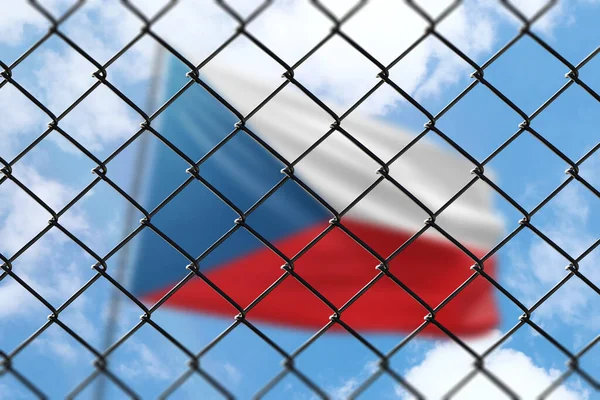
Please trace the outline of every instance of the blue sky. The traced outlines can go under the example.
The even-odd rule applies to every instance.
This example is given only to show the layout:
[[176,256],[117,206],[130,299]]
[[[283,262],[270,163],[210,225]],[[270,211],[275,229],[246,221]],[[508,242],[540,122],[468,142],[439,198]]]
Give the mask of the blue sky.
[[[529,38],[522,39],[486,70],[485,78],[529,115],[566,82],[567,68]],[[90,267],[96,261],[54,229],[14,262],[13,271],[57,306],[94,275]],[[13,167],[15,174],[53,207],[60,209],[92,180],[93,163],[53,132]],[[567,164],[526,133],[488,164],[498,185],[529,211],[566,179]],[[55,113],[59,113],[94,82],[94,67],[54,37],[15,69],[12,76],[46,104]],[[517,130],[523,119],[480,84],[439,120],[437,126],[480,161]],[[56,326],[52,326],[13,359],[14,367],[53,398],[61,398],[92,371],[93,355]],[[281,370],[281,357],[248,329],[240,325],[202,359],[201,366],[242,399],[254,393]],[[110,357],[110,366],[142,397],[153,397],[187,370],[185,355],[147,325]],[[332,396],[343,397],[370,376],[376,356],[351,336],[326,333],[297,358],[296,366]],[[564,276],[567,261],[529,232],[523,231],[499,252],[499,281],[528,307]],[[435,44],[423,44],[414,59],[408,58],[392,69],[391,75],[434,114],[470,83],[470,67]],[[140,117],[102,86],[63,120],[59,125],[103,159],[138,129]],[[577,160],[599,141],[595,118],[600,104],[579,86],[573,85],[533,121],[531,126],[572,159]],[[574,353],[599,334],[598,296],[574,277],[532,315],[534,321]],[[575,181],[535,216],[531,223],[576,257],[599,238],[597,198]],[[298,70],[297,78],[343,110],[375,82],[375,70],[358,56],[334,44]],[[565,366],[566,358],[545,339],[525,326],[490,361],[490,369],[511,386],[544,388]],[[468,372],[468,357],[451,345],[418,338],[391,359],[392,368],[433,398]],[[123,236],[122,219],[128,204],[102,182],[60,221],[98,254],[106,254]],[[598,47],[600,33],[595,25],[600,15],[597,2],[575,0],[562,3],[533,29],[574,65]],[[63,29],[98,60],[106,60],[138,31],[139,22],[116,2],[104,7],[93,1],[70,19]],[[484,4],[472,3],[472,10],[463,11],[467,22],[457,19],[438,27],[479,63],[485,60],[519,31],[517,21]],[[222,14],[210,24],[215,9],[201,16],[183,5],[155,29],[194,61],[199,61],[236,26]],[[8,278],[0,282],[0,349],[9,353],[45,322],[49,311]],[[0,185],[0,253],[10,256],[43,228],[50,216],[8,182]],[[8,85],[0,89],[0,156],[8,161],[43,131],[49,119]],[[61,314],[61,319],[95,347],[100,348],[110,284],[101,279]],[[144,104],[151,72],[152,40],[145,38],[109,69],[109,79],[137,104]],[[233,321],[160,309],[152,318],[191,350],[200,350]],[[311,26],[304,39],[288,44],[277,23],[284,18],[317,18],[313,10],[284,5],[265,15],[255,34],[291,60],[328,29],[327,21]],[[9,64],[42,34],[45,24],[25,6],[16,6],[0,24],[0,60]],[[426,118],[393,92],[386,90],[360,108],[418,133]],[[400,51],[387,51],[403,31],[421,29],[414,14],[382,41],[376,27],[366,29],[361,18],[347,27],[349,34],[388,63]],[[222,62],[250,60],[244,67],[279,79],[272,64],[246,43],[238,43],[237,52],[224,53]],[[473,342],[481,351],[517,323],[522,312],[498,292],[502,321],[497,332]],[[109,163],[109,177],[122,187],[131,186],[135,143]],[[315,333],[258,326],[286,351],[292,352]],[[269,397],[313,398],[308,388],[290,375],[271,391]],[[365,398],[406,398],[390,378],[383,376],[364,394]],[[201,393],[208,398],[219,398],[200,376],[192,376],[174,397],[193,398]],[[592,387],[579,378],[571,378],[556,398],[598,398]],[[0,377],[0,398],[28,398],[28,394],[13,378]],[[494,203],[505,219],[507,233],[516,227],[521,214],[498,195]],[[121,335],[135,325],[143,312],[131,305],[125,306],[116,335]],[[580,367],[599,380],[600,348],[594,348],[580,360]],[[600,90],[600,76],[595,73],[600,59],[594,58],[580,72],[580,78],[593,89]],[[403,335],[367,335],[368,340],[385,353],[401,341]],[[581,262],[581,271],[599,285],[596,251]],[[581,166],[581,176],[597,185],[598,156],[593,156]],[[47,5],[59,13],[69,1],[54,0]],[[203,23],[189,27],[193,18],[204,18]],[[209,44],[197,41],[211,31]],[[476,382],[473,391],[484,387],[482,382]]]

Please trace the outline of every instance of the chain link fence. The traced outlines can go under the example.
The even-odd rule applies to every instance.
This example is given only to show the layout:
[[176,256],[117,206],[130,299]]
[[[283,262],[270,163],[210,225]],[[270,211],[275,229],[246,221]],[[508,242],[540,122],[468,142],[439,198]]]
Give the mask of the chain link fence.
[[[599,102],[600,96],[579,77],[579,70],[600,52],[600,47],[577,63],[567,60],[530,28],[556,4],[551,0],[529,19],[509,1],[500,1],[504,8],[521,22],[520,31],[483,64],[476,63],[435,28],[463,3],[457,0],[434,19],[418,2],[406,0],[406,4],[426,22],[428,27],[416,41],[386,66],[343,32],[344,25],[362,10],[368,1],[360,1],[340,19],[319,1],[311,0],[311,5],[331,21],[331,32],[294,64],[289,65],[248,31],[247,27],[271,6],[272,1],[266,1],[245,18],[225,1],[217,0],[217,4],[238,23],[238,30],[199,65],[193,64],[153,30],[153,26],[179,4],[172,0],[150,18],[130,0],[122,0],[122,6],[139,19],[141,29],[138,35],[105,63],[96,60],[60,29],[63,23],[86,3],[80,0],[56,18],[38,0],[29,0],[30,6],[52,24],[48,32],[12,63],[8,60],[0,60],[0,90],[10,84],[48,116],[48,129],[11,160],[0,157],[0,184],[10,181],[51,214],[49,224],[10,258],[0,254],[1,266],[0,280],[14,280],[51,311],[47,322],[14,349],[0,349],[0,378],[10,375],[22,383],[33,397],[47,398],[38,387],[35,376],[27,376],[14,367],[13,360],[51,325],[57,325],[76,340],[94,356],[94,372],[67,395],[74,399],[87,388],[102,379],[108,380],[121,389],[123,397],[139,398],[124,378],[111,368],[110,355],[143,326],[150,326],[187,355],[189,369],[158,395],[166,399],[193,375],[198,375],[226,398],[234,397],[225,385],[203,368],[201,361],[208,352],[240,325],[244,325],[282,356],[281,372],[264,385],[254,397],[262,398],[287,375],[294,375],[319,398],[329,398],[328,394],[295,365],[295,358],[333,326],[338,325],[368,348],[380,360],[374,373],[353,390],[349,397],[358,397],[384,374],[417,398],[424,398],[423,394],[389,364],[390,358],[410,343],[427,326],[434,325],[472,357],[474,368],[445,395],[449,398],[455,396],[478,375],[483,375],[510,398],[520,398],[518,394],[485,366],[487,358],[521,328],[531,328],[569,358],[566,368],[539,397],[548,397],[571,376],[576,375],[598,391],[600,382],[580,366],[579,359],[600,341],[600,335],[574,353],[531,319],[532,313],[570,279],[580,280],[599,295],[600,290],[579,267],[581,261],[597,247],[599,240],[579,255],[568,253],[535,226],[534,216],[572,181],[576,181],[594,195],[600,197],[600,192],[579,174],[580,165],[598,150],[600,142],[578,160],[573,160],[531,127],[531,122],[572,85],[578,85]],[[376,276],[340,308],[334,306],[293,268],[295,258],[285,260],[284,275],[246,307],[240,306],[218,287],[213,288],[239,311],[233,323],[202,349],[187,348],[152,318],[153,313],[183,285],[177,285],[150,309],[131,294],[107,265],[107,261],[143,230],[151,230],[188,259],[189,279],[202,279],[210,283],[199,266],[199,259],[188,253],[152,223],[152,217],[179,194],[177,189],[153,210],[145,210],[139,202],[110,179],[111,161],[147,132],[159,139],[188,164],[189,178],[181,187],[194,180],[204,182],[199,167],[203,160],[194,162],[152,126],[153,122],[184,92],[194,85],[201,86],[238,117],[239,121],[231,135],[253,134],[245,130],[245,123],[286,85],[293,85],[331,116],[331,127],[323,126],[323,138],[344,127],[344,119],[379,88],[387,84],[423,114],[424,128],[410,143],[387,162],[381,161],[348,132],[343,132],[357,147],[380,165],[378,179],[345,210],[333,213],[329,229],[339,228],[381,261]],[[429,214],[429,218],[418,232],[390,256],[380,255],[344,226],[344,214],[384,180],[394,183],[387,173],[390,164],[426,136],[437,136],[454,148],[474,165],[471,181],[438,210],[430,211],[410,192],[405,193]],[[484,256],[474,262],[471,277],[438,305],[428,305],[408,288],[387,268],[388,262],[428,229],[438,230],[457,246],[466,251],[458,241],[436,224],[436,218],[477,181],[483,181],[514,207],[522,216],[512,231]],[[282,67],[284,72],[280,86],[247,115],[241,114],[199,77],[204,66],[238,37],[245,37]],[[373,87],[342,114],[337,114],[294,77],[294,71],[334,36],[341,39],[360,53],[380,71],[373,83]],[[506,288],[485,271],[483,264],[523,230],[528,230],[569,260],[565,277],[530,307],[525,306]],[[473,68],[471,83],[435,116],[391,79],[389,71],[428,37],[434,37]],[[60,134],[95,164],[93,180],[62,209],[53,209],[45,202],[13,172],[13,166],[52,132]],[[95,83],[60,114],[56,115],[21,84],[13,70],[52,37],[57,37],[95,66]],[[566,179],[534,208],[527,210],[486,176],[485,166],[521,135],[531,135],[567,164]],[[187,84],[150,115],[111,83],[109,71],[112,65],[140,40],[149,36],[189,68]],[[51,230],[59,230],[95,260],[93,277],[60,306],[52,304],[30,286],[13,265],[31,246]],[[523,311],[514,326],[481,355],[436,320],[436,314],[479,275]],[[384,354],[344,321],[344,310],[380,279],[391,279],[423,306],[424,322],[388,352]],[[567,72],[563,86],[529,115],[485,78],[485,71],[509,49],[527,36],[564,66]],[[332,315],[319,331],[293,352],[287,352],[252,322],[250,310],[286,278],[296,280],[332,308]],[[437,127],[435,123],[476,86],[482,86],[511,108],[522,120],[515,133],[483,160],[476,159]],[[61,127],[61,121],[100,85],[108,88],[140,116],[141,128],[102,161]],[[105,255],[97,254],[61,223],[61,216],[75,205],[100,182],[104,182],[145,216],[137,227]],[[61,320],[61,314],[97,280],[105,280],[139,306],[144,315],[132,329],[103,348],[95,348]],[[227,235],[243,228],[271,249],[277,249],[246,222],[246,218],[282,186],[280,182],[245,212],[233,206],[239,217]],[[294,165],[317,147],[318,141],[295,160],[279,159],[287,166],[282,172],[282,182],[294,181],[326,208],[332,210],[317,194],[294,175]],[[275,157],[279,157],[267,143],[256,141]],[[305,245],[305,250],[313,246],[325,235],[320,235]],[[231,202],[223,195],[220,200],[232,207]],[[215,147],[214,152],[226,143],[226,139]],[[213,250],[221,243],[221,239],[208,250]]]

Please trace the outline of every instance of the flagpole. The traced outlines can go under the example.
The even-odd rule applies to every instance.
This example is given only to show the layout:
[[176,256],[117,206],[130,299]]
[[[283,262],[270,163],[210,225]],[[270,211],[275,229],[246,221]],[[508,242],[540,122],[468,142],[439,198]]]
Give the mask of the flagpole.
[[[156,47],[151,64],[152,64],[152,73],[150,80],[146,102],[146,111],[155,109],[158,102],[158,98],[161,85],[160,84],[164,66],[165,49],[157,42]],[[120,291],[114,286],[109,299],[108,318],[104,331],[103,340],[103,349],[107,349],[114,341],[118,324],[118,319],[121,309],[122,302]],[[142,135],[137,139],[140,143],[133,162],[134,167],[132,171],[146,171],[146,167],[148,156],[148,152],[150,145],[147,135]],[[127,275],[131,253],[131,246],[124,246],[117,254],[118,259],[117,264],[121,267],[116,270],[114,278],[118,282],[123,283],[127,279]],[[134,207],[128,207],[125,211],[122,237],[126,237],[130,233],[129,229],[135,222],[137,213]],[[139,199],[142,194],[144,177],[140,176],[138,177],[133,177],[129,195],[135,199]],[[101,375],[94,394],[95,400],[104,400],[106,389],[106,377]]]

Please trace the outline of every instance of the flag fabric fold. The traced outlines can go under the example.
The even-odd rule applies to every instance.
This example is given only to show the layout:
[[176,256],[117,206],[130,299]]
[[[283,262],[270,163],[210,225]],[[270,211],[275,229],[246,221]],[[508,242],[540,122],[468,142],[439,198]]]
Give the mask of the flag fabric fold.
[[[473,165],[459,154],[422,139],[383,170],[381,162],[388,161],[414,139],[413,135],[398,127],[353,112],[340,125],[342,129],[331,129],[332,117],[290,83],[240,127],[237,116],[199,85],[189,90],[164,111],[157,130],[193,160],[203,159],[198,173],[209,185],[193,180],[151,220],[154,224],[192,256],[200,256],[199,270],[243,309],[253,304],[247,319],[300,328],[319,329],[325,325],[334,308],[344,307],[340,319],[359,332],[410,332],[419,326],[428,312],[426,305],[434,308],[474,274],[470,254],[481,257],[499,241],[503,226],[492,205],[492,190],[481,182],[474,184],[436,218],[436,224],[465,248],[460,248],[431,226],[397,253],[398,249],[425,226],[424,222],[468,183]],[[156,302],[189,273],[184,260],[168,252],[146,233],[137,245],[132,278],[132,292],[150,302]],[[434,317],[454,334],[471,335],[487,332],[499,323],[493,286],[479,275]],[[255,79],[221,68],[214,68],[200,78],[244,115],[274,90]],[[146,202],[154,208],[187,178],[187,164],[168,147],[160,143],[153,148],[152,167],[146,191]],[[187,281],[164,305],[187,310],[232,317],[238,312],[201,278]],[[229,235],[239,215],[218,196],[225,196],[239,211],[253,210],[244,221],[258,237],[241,226]],[[167,78],[167,88],[175,91],[184,70],[173,64]],[[353,204],[341,218],[343,228],[329,224],[332,217]],[[286,259],[293,259],[293,271],[304,283],[281,269]],[[281,172],[292,161],[303,155],[293,167],[293,180]],[[492,256],[483,266],[488,274],[495,276],[495,260]],[[395,279],[381,273],[381,260],[393,255],[386,267]],[[351,304],[343,306],[368,284],[369,288]],[[383,180],[356,203],[357,199],[378,180]],[[223,234],[228,236],[218,247],[210,248]],[[267,289],[271,290],[258,303],[252,302]],[[440,330],[428,328],[425,333],[439,336]],[[227,137],[227,142],[214,152],[210,150]],[[268,145],[268,150],[251,135]],[[269,289],[278,280],[281,284]]]

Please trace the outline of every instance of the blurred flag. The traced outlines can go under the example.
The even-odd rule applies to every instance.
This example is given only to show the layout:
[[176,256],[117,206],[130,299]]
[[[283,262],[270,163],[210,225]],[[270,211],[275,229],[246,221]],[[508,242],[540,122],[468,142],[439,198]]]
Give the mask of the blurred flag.
[[[378,259],[337,227],[307,249],[302,249],[328,227],[332,214],[294,181],[288,180],[249,215],[246,223],[290,259],[303,250],[294,264],[295,272],[339,309],[377,275]],[[197,84],[165,110],[157,129],[193,160],[199,160],[227,136],[229,140],[198,167],[201,176],[241,210],[247,210],[284,178],[284,165],[244,131],[229,136],[239,118]],[[199,262],[201,272],[244,309],[282,275],[283,258],[241,227]],[[340,132],[334,132],[295,166],[293,174],[337,210],[344,209],[378,178],[379,165]],[[431,228],[404,249],[388,264],[391,272],[425,302],[435,307],[471,276],[473,262],[462,250]],[[421,228],[428,215],[398,188],[385,180],[353,207],[342,219],[344,226],[384,258],[389,256]],[[192,256],[200,256],[235,225],[236,213],[201,182],[194,180],[152,218],[152,222]],[[248,120],[248,128],[287,160],[294,160],[328,131],[332,118],[291,83]],[[444,150],[429,142],[421,141],[391,164],[389,174],[429,208],[436,211],[466,184],[473,165],[456,153]],[[342,320],[358,331],[407,332],[417,328],[427,313],[426,308],[385,275],[342,312]],[[496,245],[503,225],[491,205],[491,191],[483,182],[474,185],[440,215],[436,222],[478,257]],[[318,329],[324,326],[332,312],[326,304],[290,275],[248,312],[247,319],[300,328]],[[189,273],[186,260],[165,249],[165,242],[147,228],[136,250],[133,277],[133,294],[155,303]],[[493,328],[499,321],[493,286],[479,276],[435,317],[456,334],[475,335]],[[415,137],[396,127],[360,116],[358,110],[344,120],[342,127],[379,158],[387,161]],[[252,77],[218,68],[204,74],[200,77],[244,116],[274,90]],[[168,147],[159,142],[154,147],[146,203],[155,207],[186,179],[189,166]],[[166,306],[231,317],[238,312],[203,280],[193,277],[166,302]],[[186,69],[172,64],[167,77],[167,90],[173,93],[183,85]],[[485,263],[486,272],[494,276],[494,258]],[[425,332],[437,336],[441,331],[429,327]]]

